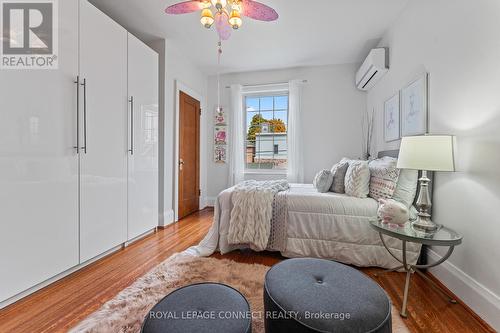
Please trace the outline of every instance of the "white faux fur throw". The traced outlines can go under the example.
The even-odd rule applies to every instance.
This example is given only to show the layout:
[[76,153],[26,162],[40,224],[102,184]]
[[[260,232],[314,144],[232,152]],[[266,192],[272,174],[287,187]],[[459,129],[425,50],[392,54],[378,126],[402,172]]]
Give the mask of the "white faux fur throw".
[[247,244],[252,249],[256,251],[263,251],[266,249],[270,235],[274,196],[279,192],[289,190],[289,183],[283,179],[278,181],[246,181],[236,186],[232,195],[233,208],[231,214],[228,236],[229,243],[233,245],[242,244]]

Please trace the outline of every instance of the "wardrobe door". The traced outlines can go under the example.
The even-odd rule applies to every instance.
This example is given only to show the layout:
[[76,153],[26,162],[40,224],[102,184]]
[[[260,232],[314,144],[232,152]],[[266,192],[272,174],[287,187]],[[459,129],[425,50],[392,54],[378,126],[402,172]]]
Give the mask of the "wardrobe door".
[[83,97],[82,128],[82,136],[80,188],[80,239],[81,263],[97,256],[126,241],[127,237],[127,113],[127,31],[85,0],[80,0],[80,70],[82,83],[81,92]]
[[130,240],[158,226],[158,74],[158,54],[135,37],[129,33],[128,44],[128,81],[129,103],[129,125],[128,188],[128,239]]
[[22,70],[16,69],[0,70],[0,302],[5,300],[78,264],[78,159],[76,147],[76,79],[78,71],[78,0],[73,0],[58,1],[59,25],[59,64],[58,69]]

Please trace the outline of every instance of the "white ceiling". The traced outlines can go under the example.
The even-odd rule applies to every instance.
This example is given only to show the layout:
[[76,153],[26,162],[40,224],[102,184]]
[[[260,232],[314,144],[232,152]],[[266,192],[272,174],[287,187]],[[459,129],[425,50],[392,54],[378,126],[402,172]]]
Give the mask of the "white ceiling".
[[[278,21],[267,23],[244,18],[243,26],[223,45],[224,53],[222,61],[222,72],[234,72],[315,65],[352,63],[362,61],[369,49],[376,45],[385,31],[397,18],[409,0],[260,0],[264,3],[276,9],[280,16]],[[171,16],[164,14],[164,10],[167,6],[184,0],[89,0],[140,38],[148,40],[159,38],[165,38],[171,41],[205,73],[212,74],[217,71],[217,35],[215,31],[203,28],[199,22],[199,13]]]

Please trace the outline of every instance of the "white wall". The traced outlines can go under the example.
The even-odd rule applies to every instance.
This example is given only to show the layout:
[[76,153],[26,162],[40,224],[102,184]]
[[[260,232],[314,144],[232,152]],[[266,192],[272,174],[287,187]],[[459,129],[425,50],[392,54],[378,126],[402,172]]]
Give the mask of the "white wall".
[[[354,85],[354,74],[359,65],[355,64],[311,67],[280,70],[229,74],[221,76],[222,98],[222,105],[230,115],[229,104],[229,89],[224,88],[232,84],[252,85],[287,82],[293,79],[303,79],[309,82],[303,86],[302,110],[305,168],[305,178],[307,182],[311,182],[315,174],[322,169],[329,169],[344,156],[357,157],[361,156],[362,143],[361,136],[361,123],[362,115],[366,107],[366,94],[357,90]],[[208,117],[207,129],[208,151],[208,197],[212,200],[217,196],[219,192],[227,188],[228,170],[227,165],[214,164],[213,159],[213,117]],[[217,103],[217,82],[216,77],[209,77],[208,98],[209,113],[214,114]],[[274,178],[269,176],[258,179]]]
[[[160,94],[160,123],[164,125],[160,127],[160,141],[164,142],[164,146],[160,153],[160,170],[164,171],[160,178],[160,203],[159,207],[160,213],[160,225],[168,225],[174,221],[174,178],[177,165],[175,158],[176,136],[176,82],[180,82],[198,95],[202,97],[201,103],[202,109],[206,109],[205,104],[208,83],[207,76],[203,73],[195,66],[181,53],[172,41],[158,40],[149,44],[160,54],[160,70],[162,79],[160,79],[160,89],[163,91]],[[201,172],[200,179],[200,185],[202,193],[206,193],[206,181],[207,177],[206,158],[207,152],[206,141],[202,140],[202,144],[200,148],[200,168]],[[201,129],[200,137],[206,137],[206,130],[204,116],[202,114]],[[207,200],[201,199],[203,209],[203,203]]]
[[[385,144],[383,137],[383,102],[422,72],[430,72],[430,133],[457,134],[458,144],[457,164],[459,171],[453,174],[436,174],[434,206],[434,218],[436,222],[452,227],[464,235],[463,244],[457,248],[448,263],[432,271],[447,286],[496,329],[500,329],[500,266],[497,261],[500,256],[500,221],[498,211],[500,204],[500,64],[500,2],[496,0],[422,0],[410,2],[399,19],[386,34],[379,46],[390,47],[391,67],[389,72],[368,95],[368,108],[377,110],[377,150],[398,148],[399,142]],[[436,258],[435,251],[430,258]]]

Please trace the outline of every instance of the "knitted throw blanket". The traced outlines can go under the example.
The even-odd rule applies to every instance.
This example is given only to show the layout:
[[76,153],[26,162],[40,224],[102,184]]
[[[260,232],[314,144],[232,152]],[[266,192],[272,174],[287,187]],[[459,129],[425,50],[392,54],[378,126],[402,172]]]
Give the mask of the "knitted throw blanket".
[[[235,187],[231,198],[233,206],[229,225],[228,238],[228,242],[233,245],[242,244],[246,244],[252,249],[256,251],[264,251],[268,246],[271,233],[271,222],[273,219],[273,204],[275,204],[275,197],[277,193],[285,191],[289,189],[289,184],[284,180],[278,181],[246,181],[240,184]],[[275,233],[278,244],[280,241],[280,235],[286,231],[281,230]]]
[[273,203],[273,209],[270,234],[268,243],[267,250],[271,251],[286,252],[287,232],[288,202],[288,197],[289,189],[278,193],[275,195]]

